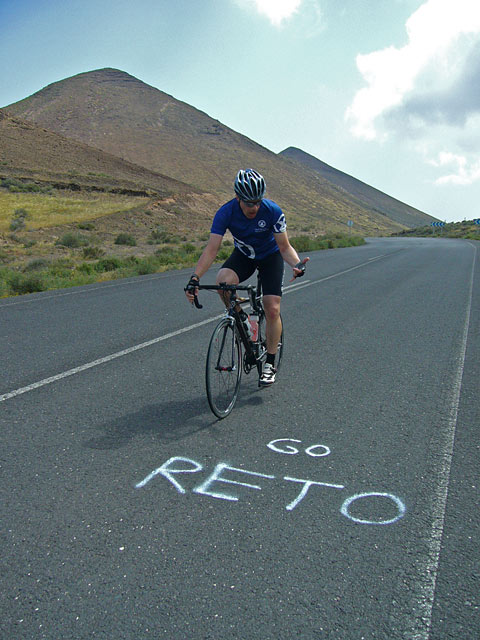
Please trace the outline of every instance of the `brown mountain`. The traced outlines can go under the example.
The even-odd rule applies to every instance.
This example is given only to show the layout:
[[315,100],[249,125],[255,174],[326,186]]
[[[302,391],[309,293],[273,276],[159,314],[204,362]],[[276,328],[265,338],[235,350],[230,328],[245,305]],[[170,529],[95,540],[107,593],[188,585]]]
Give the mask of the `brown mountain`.
[[45,129],[33,123],[8,116],[5,111],[0,110],[0,162],[2,175],[7,177],[24,178],[56,185],[63,188],[104,190],[109,192],[141,193],[147,195],[169,196],[178,193],[188,193],[194,191],[192,187],[102,151]]
[[410,227],[422,226],[435,219],[414,208],[409,206],[353,177],[327,164],[313,156],[295,147],[290,147],[281,152],[282,156],[308,167],[316,172],[323,178],[343,189],[364,203],[373,210],[378,212],[403,225]]
[[[8,114],[36,124],[43,128],[100,150],[158,174],[172,178],[202,191],[214,193],[219,199],[231,196],[233,176],[240,167],[253,166],[267,177],[268,196],[276,200],[286,211],[291,228],[298,231],[344,229],[347,219],[355,220],[355,229],[366,234],[383,234],[418,225],[418,219],[425,215],[406,207],[402,222],[398,222],[398,212],[375,208],[343,186],[328,180],[315,169],[281,155],[277,155],[198,110],[146,84],[126,73],[111,68],[81,74],[50,85],[28,98],[5,108]],[[424,216],[424,223],[431,218]]]

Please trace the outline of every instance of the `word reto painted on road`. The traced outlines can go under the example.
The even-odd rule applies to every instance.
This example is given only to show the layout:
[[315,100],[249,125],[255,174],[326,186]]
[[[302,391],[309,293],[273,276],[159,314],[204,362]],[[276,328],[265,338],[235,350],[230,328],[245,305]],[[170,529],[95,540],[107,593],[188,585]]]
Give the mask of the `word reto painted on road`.
[[[345,490],[344,485],[340,484],[307,479],[303,479],[286,476],[280,479],[273,475],[239,468],[222,462],[217,464],[211,473],[199,484],[192,489],[192,493],[207,496],[218,499],[237,502],[239,498],[232,489],[226,489],[225,485],[241,487],[258,491],[262,490],[259,479],[266,481],[279,481],[289,483],[296,483],[301,485],[298,495],[284,507],[288,511],[293,511],[304,499],[313,487],[319,487],[337,490]],[[340,514],[357,524],[382,525],[393,524],[404,516],[406,509],[401,499],[391,493],[383,492],[353,494],[345,499],[340,507]],[[181,474],[194,474],[204,471],[203,465],[193,459],[181,456],[173,456],[135,485],[137,489],[143,488],[157,476],[162,476],[172,484],[181,495],[188,492],[178,479]],[[390,502],[390,513],[393,505],[395,514],[385,518],[375,517],[360,517],[351,512],[355,504],[362,500],[362,504],[374,498],[378,508],[379,498]],[[280,454],[295,455],[300,451],[288,442],[300,444],[300,440],[286,438],[271,441],[267,446],[272,450]],[[324,445],[315,444],[306,448],[305,453],[312,457],[323,457],[330,454],[330,449]]]

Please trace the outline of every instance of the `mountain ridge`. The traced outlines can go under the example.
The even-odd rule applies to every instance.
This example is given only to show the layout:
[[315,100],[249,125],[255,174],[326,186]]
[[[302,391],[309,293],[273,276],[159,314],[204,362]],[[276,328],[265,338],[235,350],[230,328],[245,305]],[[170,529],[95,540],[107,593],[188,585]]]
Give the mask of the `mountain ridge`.
[[429,222],[423,217],[427,215],[430,220],[437,220],[433,216],[429,216],[421,211],[404,203],[393,197],[342,171],[331,166],[312,155],[296,147],[288,147],[279,154],[283,156],[305,165],[317,172],[323,177],[346,191],[379,212],[402,224],[406,224],[405,217],[405,211],[409,212],[413,217],[418,217],[418,226]]
[[284,153],[276,154],[195,108],[122,71],[108,68],[83,73],[51,84],[25,99],[4,108],[4,112],[14,118],[25,120],[47,130],[145,169],[188,185],[194,190],[213,194],[218,201],[231,197],[233,178],[239,167],[253,166],[266,176],[268,196],[278,201],[297,230],[321,232],[344,229],[348,219],[354,219],[356,231],[369,235],[387,234],[418,225],[420,220],[425,224],[433,218],[398,201],[398,211],[387,198],[381,209],[351,188],[353,184],[327,178],[325,173]]

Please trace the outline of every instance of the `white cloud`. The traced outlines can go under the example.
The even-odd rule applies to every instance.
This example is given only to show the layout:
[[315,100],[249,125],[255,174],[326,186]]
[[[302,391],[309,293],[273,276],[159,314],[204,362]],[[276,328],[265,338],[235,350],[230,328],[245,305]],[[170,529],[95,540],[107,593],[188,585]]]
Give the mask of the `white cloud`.
[[437,159],[433,159],[429,162],[434,166],[443,168],[446,167],[452,167],[451,172],[438,178],[435,182],[438,185],[446,185],[450,184],[463,186],[470,185],[480,180],[480,160],[469,161],[467,157],[454,154],[450,152],[439,152]]
[[[391,129],[398,129],[399,124],[410,129],[411,134],[418,134],[419,125],[429,121],[449,120],[451,124],[464,125],[469,114],[480,112],[477,85],[465,80],[480,71],[480,61],[471,52],[479,53],[477,46],[480,41],[480,3],[476,0],[427,0],[406,22],[408,41],[402,48],[390,47],[357,57],[357,67],[368,85],[358,91],[346,113],[346,118],[354,135],[369,140],[381,138]],[[464,95],[457,95],[460,89],[464,91]]]
[[303,0],[244,0],[237,3],[243,5],[247,3],[254,6],[259,13],[267,17],[274,26],[281,26],[282,22],[290,18],[298,11]]
[[429,163],[436,167],[443,167],[447,165],[455,165],[459,169],[464,169],[466,165],[467,161],[466,157],[448,152],[443,151],[438,154],[436,159],[429,160]]

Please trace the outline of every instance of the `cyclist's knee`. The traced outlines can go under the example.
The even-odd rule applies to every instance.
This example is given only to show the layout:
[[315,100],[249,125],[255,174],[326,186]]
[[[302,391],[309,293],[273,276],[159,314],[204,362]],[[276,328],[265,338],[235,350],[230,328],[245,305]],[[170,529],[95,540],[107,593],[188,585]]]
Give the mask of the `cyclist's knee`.
[[221,268],[217,274],[216,283],[218,284],[222,283],[233,284],[239,284],[239,280],[238,276],[235,271],[228,268]]
[[277,296],[268,295],[263,297],[263,303],[267,321],[270,320],[275,321],[280,315],[280,309],[281,297]]

